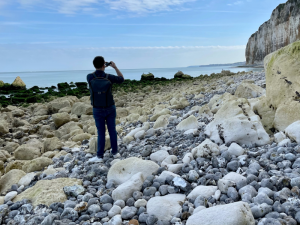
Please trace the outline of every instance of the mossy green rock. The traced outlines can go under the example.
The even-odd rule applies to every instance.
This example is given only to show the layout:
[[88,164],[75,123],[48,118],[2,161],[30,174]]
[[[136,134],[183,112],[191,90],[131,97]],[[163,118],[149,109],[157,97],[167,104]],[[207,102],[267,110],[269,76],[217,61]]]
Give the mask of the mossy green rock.
[[6,192],[10,189],[13,184],[17,184],[20,179],[25,175],[26,175],[24,171],[16,169],[13,169],[1,177],[0,182],[0,193],[2,194]]
[[299,71],[300,65],[300,41],[297,41],[281,49],[266,56],[264,60],[264,65],[266,73],[266,94],[268,103],[270,108],[272,108],[276,111],[274,120],[273,124],[275,129],[282,131],[288,126],[294,122],[300,119],[300,82],[299,84],[300,75]]
[[41,180],[36,183],[33,187],[29,188],[14,198],[14,202],[20,201],[24,199],[30,200],[32,203],[34,207],[40,204],[43,204],[49,206],[53,203],[57,202],[61,202],[62,203],[66,201],[67,197],[63,189],[66,186],[81,185],[82,181],[78,179],[70,178],[57,178],[59,179],[47,180]]
[[186,79],[192,79],[192,76],[185,74],[181,76],[183,77],[181,78]]
[[154,75],[151,73],[147,73],[149,74],[143,74],[141,77],[141,81],[154,80]]
[[184,74],[182,71],[178,71],[174,76],[174,78],[182,78]]
[[18,76],[11,85],[12,86],[15,88],[24,89],[26,89],[26,85],[25,84],[19,76]]

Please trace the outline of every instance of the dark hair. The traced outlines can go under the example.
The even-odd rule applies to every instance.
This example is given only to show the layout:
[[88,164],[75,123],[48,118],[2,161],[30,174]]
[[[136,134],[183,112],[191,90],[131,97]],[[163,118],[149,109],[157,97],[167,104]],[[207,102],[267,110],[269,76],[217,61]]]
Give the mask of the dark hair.
[[103,67],[105,63],[104,57],[100,56],[98,56],[94,58],[93,63],[94,67],[97,69],[99,69]]

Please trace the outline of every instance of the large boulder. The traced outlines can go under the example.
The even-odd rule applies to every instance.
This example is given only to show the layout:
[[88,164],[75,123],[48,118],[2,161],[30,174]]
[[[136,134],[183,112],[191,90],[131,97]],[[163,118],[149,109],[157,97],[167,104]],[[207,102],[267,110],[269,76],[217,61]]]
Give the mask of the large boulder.
[[220,205],[204,209],[194,214],[188,218],[186,225],[243,225],[255,225],[255,221],[248,203],[242,202],[237,202],[233,203],[224,205]]
[[75,96],[67,96],[59,98],[58,98],[50,102],[49,102],[48,106],[50,115],[51,114],[56,113],[61,109],[66,107],[70,107],[71,108],[75,102],[77,102],[80,100]]
[[300,120],[300,105],[299,101],[288,101],[279,105],[276,111],[274,120],[273,125],[274,128],[279,131],[284,131],[286,127],[287,127],[294,122]]
[[127,181],[118,186],[112,193],[112,197],[115,201],[118,200],[122,200],[126,201],[130,198],[131,198],[134,192],[136,191],[140,191],[142,188],[143,183],[145,179],[143,176],[144,175],[140,172],[139,172],[134,175]]
[[25,84],[19,76],[17,76],[13,83],[11,85],[16,88],[25,89],[26,89],[26,85]]
[[35,124],[36,124],[43,120],[49,119],[48,118],[48,116],[46,115],[42,116],[36,116],[30,117],[28,121],[30,122],[28,123]]
[[145,81],[154,80],[154,75],[151,73],[147,73],[149,74],[142,74],[141,79],[141,81]]
[[49,109],[47,105],[43,104],[41,105],[39,105],[34,108],[33,113],[34,116],[41,116],[48,115]]
[[27,162],[29,161],[26,160],[15,160],[10,162],[6,165],[5,169],[5,173],[7,173],[12,170],[16,169],[18,170],[22,170],[23,165]]
[[22,146],[18,147],[14,153],[15,159],[20,160],[31,160],[40,156],[41,156],[41,152],[39,148],[30,146],[29,144],[29,146],[25,144],[26,145],[20,145]]
[[107,180],[110,181],[112,180],[118,184],[121,184],[127,181],[134,175],[139,172],[141,172],[142,173],[144,178],[145,178],[158,170],[159,166],[155,163],[151,161],[147,160],[143,160],[135,157],[131,157],[124,160],[119,161],[114,164],[113,165],[110,169],[107,176]]
[[252,105],[253,112],[259,116],[262,124],[267,133],[271,134],[273,133],[272,131],[274,127],[274,124],[273,124],[275,117],[276,110],[274,109],[269,101],[266,96],[263,96],[256,99],[259,101],[255,101]]
[[221,107],[214,116],[214,120],[206,126],[205,134],[209,136],[211,140],[215,140],[215,143],[221,144],[226,143],[224,144],[235,142],[241,145],[243,144],[250,145],[257,144],[255,145],[261,146],[269,143],[270,139],[269,135],[265,131],[258,115],[257,115],[252,111],[248,101],[242,97],[238,99],[230,99],[223,102]]
[[299,105],[300,95],[299,91],[300,89],[299,76],[299,72],[300,62],[298,59],[300,56],[300,41],[297,41],[266,56],[264,60],[264,65],[266,73],[266,93],[268,100],[270,106],[276,110],[275,118],[274,122],[274,126],[277,130],[282,131],[293,122],[300,120],[300,103]]
[[236,97],[240,98],[244,98],[248,99],[255,98],[259,97],[265,94],[266,93],[265,89],[262,88],[252,83],[246,82],[242,82],[237,88],[235,94]]
[[93,107],[89,104],[82,102],[76,102],[73,106],[71,112],[73,114],[78,115],[76,116],[87,115],[93,115]]
[[13,153],[20,145],[18,143],[12,142],[7,142],[4,148],[4,150],[5,150],[10,153]]
[[198,122],[196,117],[192,115],[190,116],[179,123],[176,128],[178,130],[184,130],[197,129],[198,127]]
[[59,179],[45,180],[41,180],[37,182],[34,186],[27,189],[23,192],[15,197],[13,201],[15,202],[20,201],[24,199],[30,200],[32,203],[34,207],[40,204],[43,204],[49,206],[53,203],[59,202],[64,203],[67,199],[67,197],[64,192],[63,188],[66,186],[80,185],[82,184],[82,180],[71,178],[57,178]]
[[194,158],[200,157],[204,157],[211,158],[212,156],[216,156],[220,154],[220,150],[218,145],[214,143],[209,139],[204,140],[201,144],[196,147],[192,149],[192,153]]
[[8,133],[9,131],[9,127],[8,123],[4,120],[0,120],[0,136]]
[[44,170],[43,169],[51,164],[52,164],[52,160],[46,157],[40,157],[32,160],[28,161],[22,166],[22,170],[26,172],[27,173],[38,171]]
[[53,151],[57,149],[60,150],[63,146],[62,142],[56,137],[52,137],[54,138],[47,138],[44,142],[44,152],[51,151]]
[[157,217],[160,220],[167,220],[167,221],[171,220],[173,216],[182,211],[182,203],[184,203],[186,198],[187,197],[183,194],[168,194],[170,195],[154,197],[150,199],[147,203],[147,212],[149,215],[153,215]]
[[296,141],[299,145],[300,143],[300,121],[297,121],[295,122],[290,125],[285,129],[285,133],[291,140]]
[[70,121],[70,115],[68,113],[64,112],[62,113],[57,113],[52,115],[53,121],[56,127],[58,128],[67,123]]
[[17,184],[22,177],[26,174],[24,171],[16,169],[13,169],[1,177],[0,182],[0,194],[4,194],[5,193],[10,189],[13,184]]

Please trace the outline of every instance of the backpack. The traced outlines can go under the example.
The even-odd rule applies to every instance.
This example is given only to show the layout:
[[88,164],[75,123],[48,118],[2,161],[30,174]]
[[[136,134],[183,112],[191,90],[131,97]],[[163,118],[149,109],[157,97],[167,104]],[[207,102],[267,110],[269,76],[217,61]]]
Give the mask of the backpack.
[[108,75],[107,73],[105,78],[101,77],[97,77],[95,73],[93,73],[94,78],[89,82],[89,86],[91,97],[91,104],[96,108],[106,108],[112,105],[114,105],[114,102],[112,92],[112,84],[110,80],[108,79]]

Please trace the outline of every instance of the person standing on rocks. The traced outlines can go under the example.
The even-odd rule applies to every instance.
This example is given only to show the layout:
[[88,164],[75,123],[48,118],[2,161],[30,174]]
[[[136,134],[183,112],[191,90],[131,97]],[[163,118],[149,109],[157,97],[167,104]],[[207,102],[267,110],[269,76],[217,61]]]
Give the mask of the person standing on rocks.
[[[110,136],[111,148],[110,156],[116,158],[120,157],[120,154],[118,152],[118,148],[116,126],[115,119],[116,121],[116,108],[113,97],[112,92],[112,85],[115,83],[119,83],[119,84],[124,82],[124,77],[114,62],[106,62],[102,56],[97,56],[93,61],[94,66],[97,70],[95,72],[87,75],[87,79],[89,86],[91,97],[91,103],[93,106],[93,114],[98,133],[97,155],[89,160],[91,162],[103,162],[103,158],[105,146],[105,122]],[[105,68],[110,66],[116,70],[117,76],[105,73]]]

